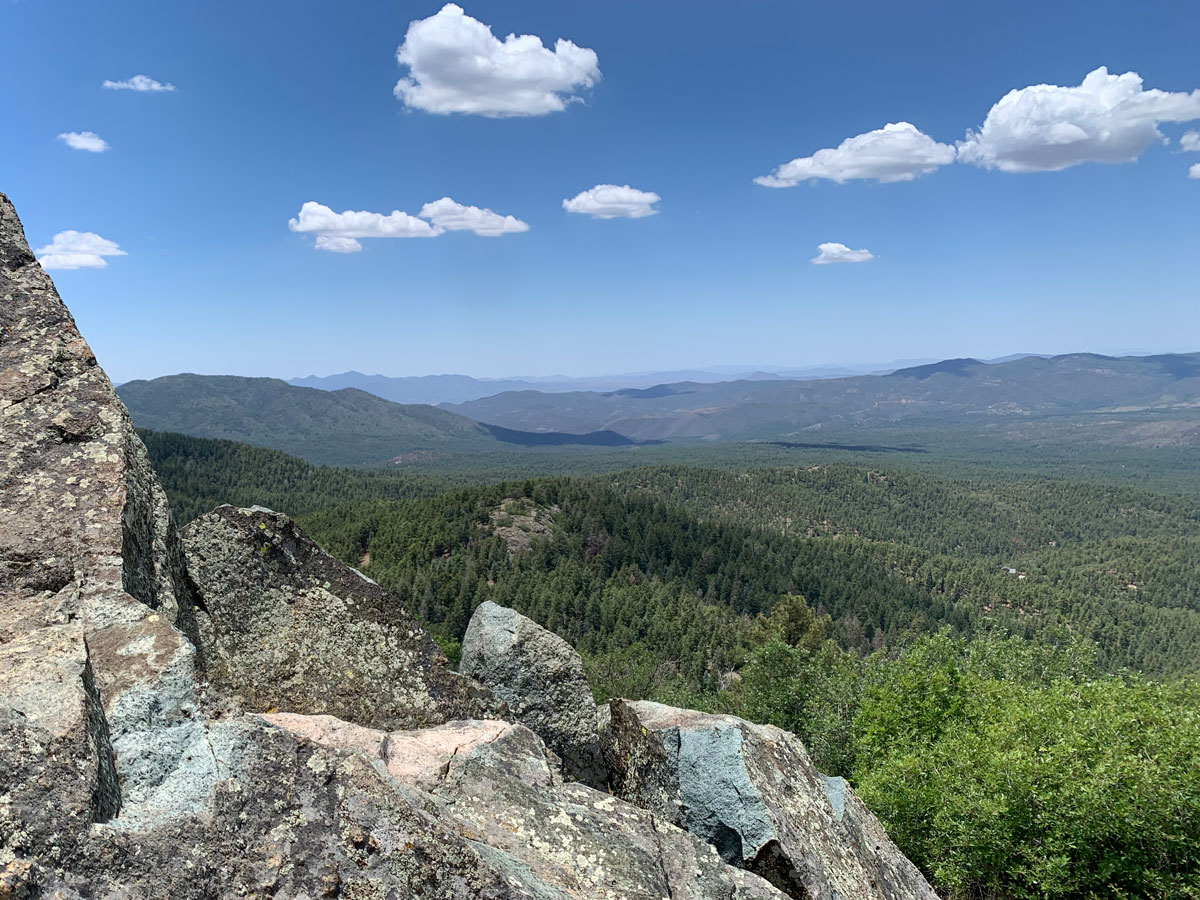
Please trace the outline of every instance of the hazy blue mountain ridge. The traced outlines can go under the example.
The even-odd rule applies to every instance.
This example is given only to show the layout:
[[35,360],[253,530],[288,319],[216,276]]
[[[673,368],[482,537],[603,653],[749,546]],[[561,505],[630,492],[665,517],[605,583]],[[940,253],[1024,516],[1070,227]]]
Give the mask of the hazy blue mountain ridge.
[[547,393],[524,391],[506,393],[462,404],[443,407],[481,421],[529,431],[550,430],[585,431],[608,429],[639,439],[697,438],[718,439],[768,439],[794,436],[818,430],[905,425],[922,426],[969,422],[1029,422],[1064,416],[1160,411],[1184,418],[1200,419],[1200,354],[1176,354],[1142,357],[1106,357],[1094,354],[1072,354],[1047,358],[1028,356],[994,365],[971,359],[949,360],[897,370],[886,375],[803,381],[735,381],[707,384],[693,381],[660,385],[638,391]]

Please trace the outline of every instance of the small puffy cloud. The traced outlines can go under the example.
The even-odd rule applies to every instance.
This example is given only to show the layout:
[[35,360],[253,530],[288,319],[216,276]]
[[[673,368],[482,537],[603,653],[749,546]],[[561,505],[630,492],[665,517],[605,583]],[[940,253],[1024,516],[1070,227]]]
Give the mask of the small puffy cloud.
[[131,90],[137,92],[173,92],[177,89],[173,84],[163,83],[142,74],[138,74],[127,80],[121,81],[105,80],[101,86],[106,89],[123,90]]
[[586,214],[602,219],[621,218],[640,218],[656,214],[660,211],[653,208],[653,204],[659,202],[661,198],[658,194],[632,188],[628,185],[620,186],[608,184],[600,184],[582,192],[573,198],[562,200],[563,207],[567,212]]
[[1200,132],[1194,131],[1187,131],[1180,137],[1180,147],[1183,151],[1192,152],[1200,152]]
[[105,140],[93,132],[72,132],[58,134],[57,139],[64,141],[70,148],[97,153],[106,151],[110,146]]
[[1200,179],[1200,163],[1196,163],[1190,167],[1188,177],[1191,179]]
[[94,233],[69,230],[55,234],[50,244],[35,251],[38,260],[44,270],[74,270],[82,268],[106,268],[108,264],[104,257],[128,255],[115,242],[105,239]]
[[315,248],[337,253],[352,253],[359,252],[363,249],[361,243],[354,238],[334,235],[318,234],[315,240]]
[[409,107],[437,114],[463,113],[492,117],[535,116],[563,110],[567,103],[578,99],[575,91],[593,86],[601,77],[596,52],[559,38],[551,51],[537,35],[508,35],[502,42],[493,35],[490,27],[466,14],[461,7],[450,2],[431,18],[410,22],[404,41],[397,51],[397,61],[410,72],[395,85],[394,95]]
[[447,196],[438,200],[424,205],[419,214],[421,218],[430,220],[436,227],[450,231],[467,230],[482,236],[497,236],[528,231],[530,226],[526,223],[510,215],[504,216],[487,209],[459,204]]
[[838,147],[818,150],[812,156],[795,159],[776,168],[771,174],[754,179],[757,184],[777,188],[791,187],[809,179],[825,179],[840,183],[855,179],[874,179],[879,182],[911,181],[918,176],[954,162],[956,154],[954,147],[939,143],[908,122],[899,122],[843,140]]
[[342,253],[355,252],[362,249],[357,238],[402,238],[435,237],[444,230],[432,225],[424,220],[395,209],[390,215],[366,211],[345,211],[337,213],[327,206],[311,201],[303,203],[298,216],[288,221],[290,231],[315,234],[317,238],[315,246],[319,249]]
[[820,265],[838,263],[860,263],[869,261],[874,258],[872,253],[865,249],[852,250],[844,244],[836,242],[829,242],[818,245],[818,256],[811,259],[811,263]]
[[288,221],[290,231],[315,234],[315,249],[339,253],[353,253],[363,250],[359,238],[390,238],[437,237],[449,231],[469,231],[482,236],[496,236],[530,230],[528,224],[512,216],[505,216],[487,209],[459,204],[448,196],[422,206],[419,217],[396,210],[387,215],[366,211],[346,211],[337,213],[327,206],[311,201],[304,203],[298,216]]
[[969,131],[965,140],[957,143],[960,161],[1013,173],[1060,170],[1086,162],[1120,163],[1132,161],[1153,144],[1165,140],[1157,127],[1161,122],[1184,122],[1200,119],[1200,90],[1176,93],[1143,89],[1141,76],[1133,72],[1111,76],[1103,66],[1088,74],[1079,86],[1035,85],[1011,91],[992,107],[980,129]]

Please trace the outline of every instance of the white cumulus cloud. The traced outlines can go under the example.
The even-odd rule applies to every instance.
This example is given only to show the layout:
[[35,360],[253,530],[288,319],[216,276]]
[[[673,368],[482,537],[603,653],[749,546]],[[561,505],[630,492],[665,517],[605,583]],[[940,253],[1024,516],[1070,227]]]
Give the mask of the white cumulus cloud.
[[108,150],[110,145],[98,135],[93,132],[72,132],[58,134],[57,139],[64,141],[68,146],[74,149],[98,153]]
[[1120,163],[1132,161],[1153,144],[1165,140],[1157,126],[1163,122],[1184,122],[1200,119],[1200,89],[1187,93],[1144,90],[1141,77],[1134,71],[1114,76],[1104,66],[1089,73],[1078,86],[1035,85],[1011,91],[992,107],[980,129],[968,131],[966,139],[957,143],[960,161],[1013,173],[1060,170],[1086,162]]
[[492,117],[535,116],[563,110],[568,102],[578,99],[575,92],[592,86],[601,78],[596,52],[563,39],[556,40],[553,51],[544,46],[539,36],[510,34],[502,41],[493,35],[490,27],[466,14],[461,7],[451,2],[430,18],[410,22],[404,41],[396,53],[398,62],[409,69],[409,75],[398,82],[393,94],[409,107],[437,114],[465,113]]
[[83,268],[106,268],[108,264],[104,257],[128,255],[114,242],[103,238],[95,233],[67,230],[54,235],[51,243],[35,251],[37,258],[44,270],[73,270]]
[[836,242],[826,242],[818,245],[818,256],[811,259],[812,264],[859,263],[870,261],[874,258],[872,253],[865,249],[852,250],[844,244]]
[[118,90],[130,90],[138,92],[172,92],[176,90],[174,84],[163,83],[142,74],[138,74],[127,80],[122,81],[106,80],[102,83],[102,88]]
[[338,213],[320,203],[309,201],[302,205],[299,215],[289,220],[288,227],[294,232],[315,234],[315,248],[338,253],[355,253],[363,249],[359,239],[374,238],[427,238],[439,236],[449,231],[471,231],[480,236],[496,236],[527,231],[530,226],[517,218],[496,213],[491,210],[459,204],[448,196],[422,206],[419,217],[396,210],[387,215],[374,212],[349,210]]
[[1180,137],[1180,147],[1183,151],[1192,152],[1200,152],[1200,132],[1194,131],[1187,131]]
[[501,215],[490,210],[472,206],[464,206],[446,196],[438,200],[424,205],[419,214],[421,218],[430,220],[436,227],[451,231],[469,230],[478,235],[485,236],[497,236],[528,231],[530,226],[526,223],[510,215]]
[[1189,179],[1200,179],[1200,162],[1191,166],[1189,170]]
[[632,188],[628,185],[620,186],[608,184],[600,184],[582,192],[573,198],[562,200],[563,207],[567,212],[586,214],[602,219],[621,218],[640,218],[656,214],[660,211],[653,208],[653,204],[659,202],[661,198],[658,194]]
[[809,179],[825,179],[840,183],[855,179],[874,179],[880,182],[912,181],[917,176],[954,162],[956,154],[954,147],[939,143],[908,122],[899,122],[846,139],[838,147],[818,150],[812,156],[795,159],[778,167],[769,175],[757,177],[754,182],[764,186],[778,188],[791,187]]
[[348,210],[338,213],[319,203],[308,201],[303,204],[298,216],[288,221],[290,231],[317,234],[317,248],[341,253],[354,252],[361,249],[355,238],[406,238],[435,237],[444,231],[422,219],[397,210],[387,215],[374,212]]

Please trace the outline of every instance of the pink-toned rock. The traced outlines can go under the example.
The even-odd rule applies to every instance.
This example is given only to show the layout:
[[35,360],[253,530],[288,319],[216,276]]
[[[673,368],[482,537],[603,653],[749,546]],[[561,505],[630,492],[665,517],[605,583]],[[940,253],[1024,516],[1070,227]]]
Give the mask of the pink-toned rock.
[[471,720],[451,723],[434,728],[405,732],[395,732],[389,735],[383,748],[383,757],[389,773],[407,783],[424,788],[431,788],[441,780],[452,760],[461,754],[468,753],[481,744],[491,743],[518,726],[498,721]]
[[557,759],[531,730],[520,724],[491,721],[459,721],[425,729],[386,733],[319,716],[265,714],[258,718],[286,730],[304,743],[330,751],[343,751],[346,761],[367,759],[378,770],[385,766],[400,791],[413,791],[442,822],[467,838],[484,866],[505,874],[522,887],[512,898],[532,896],[568,900],[610,897],[626,900],[785,900],[785,895],[756,875],[725,865],[714,848],[648,812],[581,784],[562,781]]
[[301,740],[327,748],[360,752],[370,757],[378,758],[387,733],[348,722],[329,715],[306,715],[294,713],[267,713],[256,716],[271,724],[285,729]]
[[326,715],[309,716],[290,713],[267,713],[257,717],[267,722],[287,730],[301,740],[329,749],[357,752],[382,761],[389,774],[407,784],[428,789],[436,785],[444,775],[451,760],[481,744],[490,743],[517,726],[505,722],[492,720],[470,720],[454,722],[430,728],[390,733],[357,725]]

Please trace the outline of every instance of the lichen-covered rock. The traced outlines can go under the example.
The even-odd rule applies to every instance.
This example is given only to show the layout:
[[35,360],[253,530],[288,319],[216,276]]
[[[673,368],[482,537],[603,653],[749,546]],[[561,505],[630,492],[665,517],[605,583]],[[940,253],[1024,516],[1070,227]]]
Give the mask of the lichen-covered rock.
[[816,900],[936,900],[936,895],[915,866],[895,847],[877,821],[842,779],[827,779],[816,770],[798,738],[775,727],[755,725],[738,718],[677,709],[655,703],[619,701],[611,702],[602,740],[614,794],[664,817],[713,845],[727,862],[756,872],[793,897]]
[[19,221],[5,195],[0,194],[0,509],[0,642],[41,626],[80,617],[95,626],[140,620],[149,606],[186,631],[190,628],[191,607],[167,502],[123,406],[48,277],[29,250]]
[[504,704],[477,683],[452,671],[431,637],[395,598],[371,580],[325,553],[289,517],[262,508],[240,509],[224,505],[189,524],[182,535],[188,569],[199,599],[198,630],[206,661],[205,673],[216,688],[247,710],[324,714],[387,730],[420,727],[453,719],[498,717],[506,712]]
[[713,848],[650,813],[580,784],[562,782],[542,741],[522,725],[499,722],[457,722],[422,730],[388,734],[347,725],[325,717],[267,715],[263,718],[326,750],[346,748],[372,759],[400,783],[423,792],[445,826],[468,838],[484,868],[501,873],[537,898],[619,898],[623,900],[733,900],[783,900],[783,895],[762,879],[724,864]]
[[578,654],[565,640],[515,611],[488,601],[477,607],[463,638],[460,671],[487,686],[508,703],[513,719],[531,729],[562,759],[564,774],[573,779],[602,789],[606,780],[596,732],[596,707]]
[[320,898],[325,897],[412,900],[562,900],[573,895],[556,890],[477,841],[447,814],[444,802],[389,775],[379,762],[366,754],[300,741],[285,730],[246,716],[224,725],[214,749],[227,769],[218,785],[208,813],[165,820],[149,831],[136,832],[107,825],[92,826],[79,852],[64,867],[39,866],[35,874],[43,896],[85,896],[91,898],[160,898],[174,900],[213,900],[230,897]]
[[[7,660],[0,706],[4,737],[0,742],[0,768],[22,779],[16,793],[46,788],[47,804],[32,823],[24,806],[0,803],[0,853],[28,839],[32,859],[65,857],[85,817],[99,822],[114,816],[125,824],[144,820],[152,783],[185,804],[169,785],[189,761],[162,751],[163,741],[201,737],[204,728],[195,718],[194,647],[185,634],[194,632],[193,606],[169,509],[126,411],[45,272],[32,256],[12,204],[0,193],[0,646]],[[68,724],[47,729],[45,717],[30,712],[28,699],[52,689]],[[47,758],[45,773],[29,781],[27,751],[46,739],[61,751]],[[88,812],[66,794],[92,782],[100,793]],[[45,667],[20,662],[21,648],[43,647]],[[121,800],[113,796],[113,766]],[[41,845],[29,835],[50,835]]]

